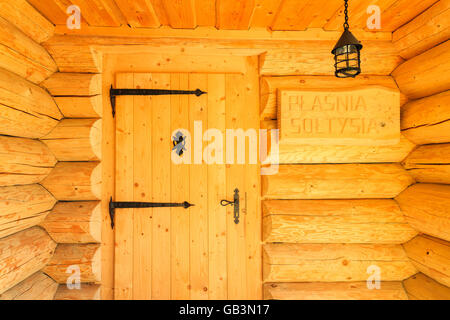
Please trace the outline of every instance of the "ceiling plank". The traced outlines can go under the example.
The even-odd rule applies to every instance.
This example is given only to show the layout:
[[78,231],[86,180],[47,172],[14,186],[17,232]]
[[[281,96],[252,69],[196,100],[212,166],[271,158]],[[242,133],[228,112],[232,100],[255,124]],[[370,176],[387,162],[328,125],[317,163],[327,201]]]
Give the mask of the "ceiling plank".
[[161,24],[153,7],[151,2],[147,0],[136,0],[132,1],[128,0],[115,0],[117,5],[125,17],[129,25],[133,27],[159,27]]
[[381,18],[381,31],[394,31],[414,18],[437,2],[439,0],[398,0],[390,7],[383,12]]
[[298,26],[304,18],[303,10],[307,5],[309,1],[302,1],[301,3],[297,0],[285,0],[282,5],[280,9],[272,26],[272,30],[298,30]]
[[252,16],[255,6],[255,0],[235,0],[231,1],[227,0],[218,0],[217,17],[216,28],[222,29],[237,30],[235,29],[245,30],[249,28],[251,16]]
[[197,24],[199,26],[214,26],[216,22],[216,5],[215,1],[209,0],[195,0],[195,9]]
[[364,8],[362,8],[360,13],[354,17],[352,17],[352,20],[351,25],[354,27],[369,30],[367,27],[367,21],[369,17],[373,15],[373,13],[367,13],[367,10],[368,6],[372,5],[376,5],[380,8],[381,18],[381,26],[383,26],[383,17],[382,13],[392,6],[397,0],[375,0],[371,2]]
[[169,25],[174,28],[194,28],[197,26],[195,10],[195,4],[194,0],[163,0],[165,11],[169,21]]
[[123,17],[114,0],[71,0],[71,2],[79,7],[82,15],[89,25],[94,26],[119,26],[125,21]]
[[164,5],[164,1],[166,0],[144,0],[151,4],[156,14],[161,25],[165,26],[169,25],[168,15],[167,14]]
[[[340,8],[342,5],[343,1],[341,0],[328,0],[326,6],[319,6],[320,9],[312,14],[313,19],[311,21],[308,27],[311,28],[322,28],[333,16]],[[318,1],[316,1],[317,4],[321,3]]]
[[[353,29],[355,26],[355,22],[363,18],[361,17],[367,16],[366,12],[368,5],[374,4],[374,0],[358,0],[356,1],[350,1],[348,9],[349,21],[350,29]],[[335,12],[335,13],[325,25],[323,26],[325,30],[343,30],[343,25],[345,21],[344,9],[344,5],[342,4],[338,11]],[[340,2],[343,3],[343,1]]]
[[250,23],[250,27],[261,27],[266,28],[271,26],[276,16],[276,15],[280,8],[283,0],[255,0],[255,6],[254,11]]
[[72,4],[69,0],[28,0],[28,2],[44,15],[51,22],[56,25],[65,25],[68,17],[66,13],[67,8]]

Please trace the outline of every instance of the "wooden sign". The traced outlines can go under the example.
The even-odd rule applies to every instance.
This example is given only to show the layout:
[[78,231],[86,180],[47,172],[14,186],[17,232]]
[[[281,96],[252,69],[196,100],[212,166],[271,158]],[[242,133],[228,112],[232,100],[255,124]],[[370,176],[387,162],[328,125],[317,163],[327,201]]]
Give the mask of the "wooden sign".
[[286,90],[280,89],[278,93],[278,127],[280,131],[280,141],[290,143],[320,145],[389,145],[398,144],[400,137],[400,94],[398,90],[377,86],[367,86],[355,88],[332,90],[328,89],[296,90]]

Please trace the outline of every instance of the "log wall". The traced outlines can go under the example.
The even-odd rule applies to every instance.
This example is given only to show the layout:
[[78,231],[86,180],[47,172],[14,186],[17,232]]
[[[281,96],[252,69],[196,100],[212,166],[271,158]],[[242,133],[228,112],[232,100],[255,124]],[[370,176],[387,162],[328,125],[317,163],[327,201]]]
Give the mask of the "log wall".
[[53,299],[58,286],[56,282],[41,271],[52,258],[56,244],[46,231],[39,226],[50,212],[57,201],[51,193],[39,184],[50,174],[57,162],[55,155],[43,142],[38,140],[51,132],[63,117],[52,96],[39,84],[58,70],[56,63],[41,43],[51,37],[55,27],[25,0],[0,1],[0,173],[0,300],[44,300]]
[[[86,69],[81,63],[63,71],[71,71],[71,73],[56,73],[42,84],[50,92],[64,116],[63,120],[41,139],[59,161],[55,167],[41,183],[59,201],[41,224],[58,244],[54,256],[43,271],[60,284],[54,298],[56,300],[91,300],[100,298],[101,268],[101,252],[100,248],[102,223],[100,207],[102,175],[101,158],[102,126],[101,113],[101,74],[88,73],[96,70]],[[79,267],[81,287],[79,290],[68,290],[65,284],[73,274],[66,271],[74,266]],[[81,54],[74,47],[74,53]]]
[[450,10],[449,1],[438,1],[434,5],[410,22],[394,32],[393,39],[402,56],[408,60],[396,68],[392,74],[400,88],[409,101],[402,106],[401,127],[403,135],[419,146],[401,163],[417,183],[411,186],[395,198],[410,225],[421,234],[403,245],[410,260],[421,273],[403,282],[406,291],[410,299],[450,299],[449,278],[448,270],[450,254],[450,205],[450,168],[449,164],[450,154],[450,83],[448,75],[450,68],[449,60]]
[[[277,174],[262,177],[264,255],[263,264],[264,299],[409,299],[401,283],[419,271],[411,262],[401,244],[413,239],[419,233],[408,222],[394,198],[415,182],[414,178],[401,164],[415,147],[414,143],[402,135],[399,144],[392,146],[306,146],[281,142],[279,146],[279,160],[281,164]],[[368,84],[398,89],[394,79],[388,76],[369,76],[342,80],[325,76],[298,75],[294,76],[261,77],[261,127],[268,129],[276,128],[277,106],[277,93],[279,89],[347,88]],[[369,291],[366,281],[370,275],[370,268],[375,266],[381,269],[381,289]],[[270,152],[266,164],[276,159]],[[407,97],[401,94],[401,103],[407,103]]]
[[[423,299],[437,298],[449,299],[447,278],[448,262],[441,255],[447,257],[449,221],[450,215],[448,199],[450,123],[449,76],[448,38],[450,30],[448,1],[438,1],[419,16],[393,33],[393,43],[404,60],[390,75],[369,75],[335,81],[334,77],[316,76],[299,72],[261,77],[261,128],[272,129],[277,127],[278,93],[280,89],[339,88],[375,84],[399,89],[401,93],[401,122],[402,136],[398,145],[377,147],[305,146],[280,142],[279,147],[280,164],[278,175],[262,176],[264,258],[264,298],[269,299]],[[366,290],[367,271],[362,265],[382,252],[391,254],[396,249],[399,257],[390,256],[383,260],[388,264],[381,267],[383,279],[380,290]],[[265,164],[271,164],[277,158],[270,152]],[[405,272],[398,277],[389,278],[393,270]],[[361,250],[377,248],[375,256]],[[439,238],[426,238],[423,233]]]
[[[89,285],[69,294],[64,291],[67,267],[80,265],[82,282],[100,282],[99,268],[100,258],[98,244],[101,240],[101,225],[98,200],[100,192],[101,177],[101,114],[100,75],[84,73],[86,68],[72,69],[70,74],[56,72],[59,68],[42,43],[53,35],[54,26],[25,0],[0,1],[0,116],[2,120],[0,126],[0,269],[0,299],[37,299],[98,299],[99,285]],[[57,282],[63,283],[59,289]]]

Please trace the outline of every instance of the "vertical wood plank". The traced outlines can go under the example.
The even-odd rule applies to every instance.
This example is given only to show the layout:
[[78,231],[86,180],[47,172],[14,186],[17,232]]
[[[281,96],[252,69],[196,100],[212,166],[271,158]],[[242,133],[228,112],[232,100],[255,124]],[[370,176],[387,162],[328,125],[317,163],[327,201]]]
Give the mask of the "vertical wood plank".
[[[172,238],[171,243],[171,276],[172,282],[171,295],[172,299],[179,300],[185,300],[190,299],[190,235],[189,231],[190,215],[190,209],[173,208],[171,211]],[[189,198],[190,176],[190,165],[182,164],[177,165],[171,162],[171,201],[176,202],[182,202],[187,201],[192,203]],[[171,105],[171,133],[180,129],[189,129],[189,103],[187,96],[174,95],[170,97]],[[182,80],[181,74],[171,74],[171,90],[184,89],[188,88],[188,79],[184,76]],[[182,157],[187,157],[191,154],[185,153]]]
[[[171,163],[170,152],[171,147],[170,116],[170,96],[154,96],[152,106],[152,135],[153,139],[152,168],[153,175],[152,184],[152,201],[157,202],[170,202]],[[170,208],[153,208],[152,254],[152,299],[170,299],[171,284],[170,249],[170,243],[171,239],[170,232],[171,225]],[[170,74],[153,74],[153,87],[163,89],[170,89]]]
[[[245,180],[246,206],[242,210],[243,219],[241,223],[245,223],[245,236],[246,252],[245,259],[247,275],[247,299],[262,299],[262,273],[261,268],[262,264],[261,239],[261,222],[262,209],[261,211],[260,168],[259,163],[251,164],[250,159],[251,154],[248,154],[245,169]],[[258,59],[255,57],[247,57],[246,87],[244,89],[243,102],[247,109],[241,111],[240,115],[243,119],[244,126],[244,130],[254,129],[257,137],[259,134],[259,118],[258,114],[259,106],[259,86]],[[258,153],[260,149],[253,150],[248,145],[247,152]],[[256,159],[260,158],[256,154]]]
[[[202,143],[203,135],[198,128],[196,133],[194,127],[196,121],[201,122],[202,126],[202,133],[208,129],[208,111],[207,106],[208,98],[206,94],[199,97],[189,95],[190,125],[190,129],[191,135],[196,134],[191,138],[195,139],[192,144],[193,158],[193,165],[191,165],[190,194],[190,201],[196,205],[190,209],[190,237],[191,241],[190,258],[191,299],[198,299],[203,300],[208,299],[209,293],[208,238],[208,172],[207,165],[204,163]],[[193,90],[200,89],[206,92],[208,91],[207,74],[189,74],[189,90]]]
[[[115,201],[132,201],[133,197],[133,101],[133,97],[117,97],[117,104],[121,108],[117,108],[116,119],[116,187]],[[115,219],[115,299],[120,300],[127,300],[133,298],[132,292],[133,278],[133,209],[122,209],[117,211]],[[133,88],[134,84],[133,74],[118,74],[116,80],[116,87],[121,88]]]
[[[152,125],[152,101],[150,96],[134,96],[134,132],[133,136],[134,140],[134,159],[133,163],[134,181],[133,189],[134,195],[134,201],[151,201],[152,197]],[[152,228],[152,208],[135,210],[134,218],[133,265],[133,299],[146,300],[151,299],[151,286]],[[141,88],[152,88],[152,81],[151,74],[134,74],[134,87],[138,89]]]
[[[227,245],[228,299],[235,300],[240,300],[247,299],[247,273],[245,259],[246,254],[245,231],[245,220],[242,216],[239,224],[234,224],[234,212],[232,206],[227,206]],[[241,113],[247,108],[243,98],[246,85],[245,77],[240,74],[231,75],[232,74],[226,74],[226,130],[243,128],[245,124]],[[227,168],[226,199],[232,200],[236,188],[240,189],[240,200],[241,208],[245,205],[244,201],[245,187],[245,167],[241,164],[236,164],[237,160],[237,143],[235,138],[234,149],[234,164],[226,164]],[[226,153],[232,152],[228,146],[226,146]]]
[[[228,298],[227,289],[227,237],[227,215],[226,208],[220,205],[220,201],[226,198],[226,169],[224,164],[218,163],[212,164],[212,158],[218,156],[214,153],[208,153],[207,157],[208,163],[208,194],[209,248],[209,298],[216,300],[224,300]],[[221,74],[208,74],[208,127],[217,129],[225,134],[226,95],[225,94],[225,75]],[[209,143],[216,143],[215,137],[207,135]],[[224,152],[220,160],[224,162]]]
[[102,274],[101,299],[106,300],[110,300],[114,299],[114,270],[115,262],[114,258],[115,246],[115,234],[110,225],[110,219],[108,206],[110,197],[115,194],[115,150],[116,146],[115,135],[115,121],[112,116],[111,108],[108,93],[110,89],[111,83],[115,83],[115,79],[113,73],[115,62],[107,55],[105,55],[104,64],[105,69],[110,71],[103,74],[102,81],[102,90],[103,94],[101,98],[103,108],[103,112],[102,157],[103,157],[102,164],[102,197],[101,201],[102,215],[102,228],[101,232],[102,250],[101,254],[102,264]]

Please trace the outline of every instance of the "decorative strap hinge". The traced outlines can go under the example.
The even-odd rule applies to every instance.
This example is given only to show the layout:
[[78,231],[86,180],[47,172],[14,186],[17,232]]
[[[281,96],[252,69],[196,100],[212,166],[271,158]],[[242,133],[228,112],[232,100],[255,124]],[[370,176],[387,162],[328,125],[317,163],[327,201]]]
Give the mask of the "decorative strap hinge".
[[115,223],[115,209],[134,208],[157,208],[166,207],[164,208],[173,207],[179,207],[187,209],[195,205],[188,202],[178,203],[165,203],[143,202],[114,202],[111,196],[109,204],[109,211],[111,222],[111,228],[114,229]]
[[170,95],[194,95],[198,97],[202,95],[208,93],[198,89],[192,91],[188,90],[177,90],[155,89],[114,89],[111,84],[110,93],[110,100],[112,108],[112,114],[115,118],[116,108],[116,96],[147,96]]

